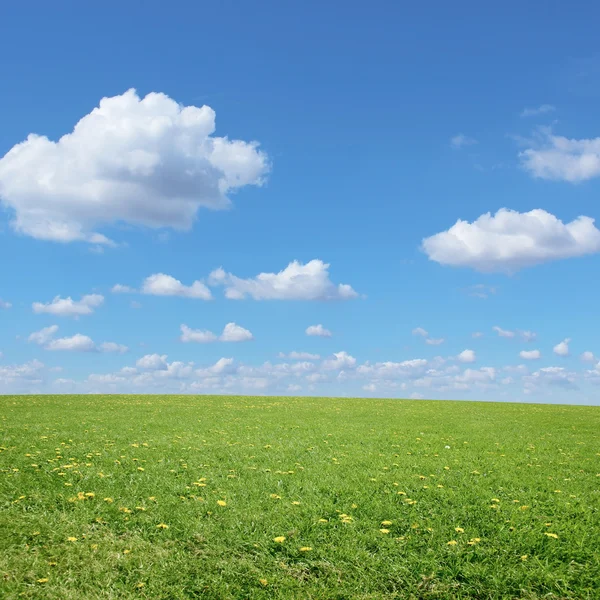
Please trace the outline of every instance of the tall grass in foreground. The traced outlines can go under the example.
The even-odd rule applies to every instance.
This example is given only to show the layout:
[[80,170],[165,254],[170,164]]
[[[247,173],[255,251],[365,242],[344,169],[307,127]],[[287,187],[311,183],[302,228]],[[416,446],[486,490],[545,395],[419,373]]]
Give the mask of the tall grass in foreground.
[[600,409],[595,407],[353,399],[186,396],[0,396],[0,598],[76,599],[117,598],[179,599],[280,598],[347,599],[404,598],[600,598]]

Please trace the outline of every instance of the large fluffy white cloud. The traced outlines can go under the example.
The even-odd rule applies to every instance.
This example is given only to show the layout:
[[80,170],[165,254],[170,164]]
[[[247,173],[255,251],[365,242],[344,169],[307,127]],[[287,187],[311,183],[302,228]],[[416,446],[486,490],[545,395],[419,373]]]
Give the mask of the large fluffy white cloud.
[[102,305],[104,301],[104,297],[99,294],[84,295],[79,301],[74,301],[71,297],[63,298],[56,296],[51,302],[47,303],[34,302],[32,305],[33,312],[37,314],[45,313],[57,316],[78,317],[84,315],[88,315],[93,313],[94,309]]
[[224,209],[230,206],[229,194],[246,185],[261,185],[269,168],[268,158],[255,143],[215,136],[215,111],[209,107],[182,106],[163,93],[151,93],[141,99],[132,88],[121,95],[102,99],[99,105],[77,123],[72,131],[55,142],[42,135],[30,134],[26,140],[14,146],[0,161],[0,201],[14,212],[13,227],[24,234],[40,239],[68,242],[82,240],[97,244],[111,243],[106,236],[93,230],[114,223],[121,222],[156,228],[190,229],[199,208]]
[[256,300],[344,300],[354,298],[358,296],[351,286],[346,284],[335,284],[330,280],[328,270],[330,265],[318,259],[314,259],[305,264],[295,261],[291,262],[286,268],[277,273],[260,273],[255,278],[244,279],[226,272],[221,268],[214,270],[209,277],[209,283],[214,286],[224,285],[226,297],[232,299],[243,299],[249,296]]
[[511,273],[523,268],[550,261],[600,252],[600,231],[595,227],[593,218],[581,216],[566,224],[553,215],[540,208],[524,213],[502,208],[494,215],[488,213],[481,216],[472,223],[460,219],[448,230],[424,239],[421,247],[431,260],[444,265],[472,268],[481,272],[500,272]]
[[600,137],[588,139],[571,139],[553,134],[550,129],[539,129],[539,133],[532,142],[533,147],[523,150],[519,155],[522,166],[531,173],[534,177],[552,180],[561,180],[576,183],[600,176]]

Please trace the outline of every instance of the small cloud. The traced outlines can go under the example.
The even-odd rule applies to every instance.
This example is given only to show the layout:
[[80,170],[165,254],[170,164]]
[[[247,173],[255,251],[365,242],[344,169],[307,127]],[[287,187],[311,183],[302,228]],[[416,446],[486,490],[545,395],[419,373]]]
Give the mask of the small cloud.
[[514,338],[516,334],[514,331],[504,330],[498,326],[493,326],[492,329],[497,332],[498,336],[508,338]]
[[241,342],[255,339],[250,331],[232,322],[226,324],[221,335],[217,336],[212,332],[208,330],[194,330],[184,324],[180,325],[181,333],[180,340],[183,342],[210,343],[218,341],[225,342]]
[[475,339],[480,338],[484,336],[483,332],[473,332],[471,335],[471,337]]
[[466,349],[461,352],[457,357],[457,358],[460,362],[467,363],[472,363],[476,361],[476,356],[474,351],[469,349]]
[[556,355],[565,357],[569,355],[569,343],[571,340],[570,338],[566,338],[561,342],[554,346],[553,351]]
[[44,348],[51,351],[68,351],[89,352],[93,352],[97,351],[96,346],[92,339],[88,336],[77,333],[70,337],[65,337],[49,341]]
[[98,349],[100,352],[111,353],[117,353],[122,354],[127,352],[129,348],[127,346],[113,342],[104,342],[99,345]]
[[320,359],[320,354],[314,354],[306,352],[299,352],[293,351],[288,354],[281,352],[278,355],[278,357],[283,359],[298,360],[316,360]]
[[540,358],[541,354],[539,350],[532,350],[530,351],[522,351],[518,354],[522,359],[529,360],[536,360]]
[[295,261],[289,263],[287,267],[277,273],[260,273],[254,278],[243,279],[225,271],[221,268],[214,270],[209,277],[209,284],[215,286],[225,286],[225,296],[230,299],[239,300],[249,297],[255,300],[303,300],[307,301],[324,300],[346,300],[358,297],[358,293],[349,284],[334,284],[329,277],[329,265],[318,259],[314,259],[305,264]]
[[130,286],[119,284],[115,284],[111,289],[112,294],[113,293],[135,293],[136,291],[135,289],[130,287]]
[[224,342],[240,342],[253,340],[254,338],[250,331],[230,321],[225,327],[219,339]]
[[104,297],[99,294],[84,295],[79,301],[74,301],[71,297],[63,298],[57,296],[49,303],[33,302],[32,307],[34,313],[39,314],[43,313],[66,317],[78,317],[84,315],[88,315],[93,313],[94,309],[102,305],[104,301]]
[[4,301],[0,298],[0,309],[8,309],[12,307],[12,305],[10,302]]
[[176,296],[206,300],[211,300],[212,296],[211,292],[207,286],[200,281],[195,281],[189,286],[184,285],[182,282],[171,276],[163,273],[159,273],[148,276],[143,283],[141,291],[143,294],[161,296]]
[[57,325],[53,325],[32,333],[28,336],[28,341],[40,345],[45,345],[52,339],[59,328]]
[[332,333],[329,329],[324,328],[322,324],[317,325],[313,325],[308,327],[305,331],[306,335],[310,336],[327,337],[332,337]]
[[466,146],[474,145],[478,143],[475,139],[460,133],[451,138],[450,142],[451,146],[455,149],[460,149]]
[[547,114],[556,110],[555,106],[548,104],[543,104],[535,108],[525,108],[519,115],[524,118],[528,117],[539,116],[537,115]]
[[426,344],[435,346],[440,345],[443,343],[444,343],[445,339],[443,338],[434,339],[430,338],[425,339],[425,341]]
[[469,296],[475,297],[483,299],[487,299],[491,295],[493,295],[497,293],[498,288],[484,284],[477,284],[465,289]]
[[423,337],[427,337],[429,335],[427,331],[424,329],[420,327],[418,327],[412,330],[412,334],[415,335]]
[[598,361],[598,359],[594,354],[594,353],[590,351],[586,351],[582,353],[580,357],[583,362],[585,362],[594,363]]
[[144,356],[136,361],[136,366],[141,369],[152,370],[166,370],[168,367],[167,359],[167,355],[150,354]]

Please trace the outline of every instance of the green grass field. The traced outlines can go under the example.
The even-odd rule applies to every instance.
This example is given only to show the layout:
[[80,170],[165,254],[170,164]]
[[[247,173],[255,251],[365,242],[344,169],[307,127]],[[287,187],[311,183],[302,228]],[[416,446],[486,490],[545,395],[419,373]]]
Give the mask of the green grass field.
[[592,407],[357,399],[181,396],[88,396],[0,397],[0,597],[5,598],[82,599],[115,598],[265,598],[363,599],[393,598],[600,598],[600,409]]

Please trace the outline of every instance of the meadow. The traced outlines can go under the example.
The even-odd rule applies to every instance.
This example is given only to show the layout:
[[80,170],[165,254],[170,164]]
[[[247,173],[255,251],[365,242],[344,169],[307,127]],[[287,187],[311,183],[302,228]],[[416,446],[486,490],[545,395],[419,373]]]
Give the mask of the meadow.
[[241,599],[518,598],[531,599],[600,598],[600,408],[527,404],[312,398],[185,396],[8,396],[0,397],[0,598],[61,599]]

